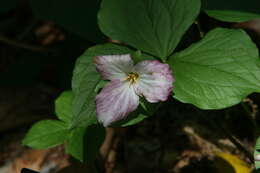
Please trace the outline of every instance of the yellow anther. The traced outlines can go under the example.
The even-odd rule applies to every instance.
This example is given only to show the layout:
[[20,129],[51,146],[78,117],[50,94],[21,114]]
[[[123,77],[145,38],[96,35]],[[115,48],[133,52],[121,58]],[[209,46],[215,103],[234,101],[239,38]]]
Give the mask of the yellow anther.
[[132,84],[136,83],[139,77],[139,75],[137,73],[131,72],[129,73],[128,74],[126,80],[130,82],[130,84]]

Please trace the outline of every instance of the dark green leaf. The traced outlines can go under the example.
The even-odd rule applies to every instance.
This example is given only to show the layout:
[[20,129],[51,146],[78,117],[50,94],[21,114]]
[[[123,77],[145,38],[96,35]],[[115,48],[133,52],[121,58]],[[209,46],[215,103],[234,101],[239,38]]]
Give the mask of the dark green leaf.
[[150,103],[143,98],[141,99],[140,100],[140,104],[143,109],[145,111],[145,115],[146,114],[150,116],[154,114],[159,108],[161,104],[162,103]]
[[72,107],[73,95],[72,91],[64,91],[55,101],[55,112],[59,119],[67,123],[69,123],[71,121],[72,117]]
[[228,22],[244,22],[255,19],[259,19],[260,17],[260,15],[252,13],[237,11],[219,10],[207,10],[205,11],[209,16],[221,21]]
[[165,60],[174,50],[185,32],[194,21],[199,13],[200,7],[200,0],[124,0],[103,0],[102,2],[101,9],[98,16],[100,27],[103,33],[115,40],[118,40],[126,43],[136,48]]
[[77,159],[83,162],[87,162],[88,163],[94,161],[99,152],[99,149],[104,140],[105,134],[105,130],[102,126],[93,125],[86,128],[81,128],[81,127],[73,129],[71,137],[70,137],[66,146],[66,152],[70,154]]
[[131,126],[141,122],[142,121],[152,115],[150,114],[149,113],[149,112],[145,110],[146,109],[142,106],[143,104],[142,100],[141,102],[140,100],[140,104],[138,108],[133,112],[125,119],[115,123],[111,126],[116,127],[120,127],[120,126],[122,127]]
[[55,0],[30,0],[31,6],[34,12],[38,17],[55,22],[70,31],[78,34],[94,42],[101,41],[103,37],[98,27],[97,22],[97,12],[99,8],[100,0],[78,0],[75,2],[71,1]]
[[65,123],[61,121],[53,120],[43,120],[34,124],[27,134],[24,140],[23,139],[23,144],[36,149],[44,149],[56,146],[63,143],[68,138],[69,134],[68,125]]
[[169,63],[172,67],[176,81],[174,84],[174,97],[179,100],[185,103],[191,103],[203,109],[220,109],[231,106],[238,103],[248,95],[254,92],[260,92],[260,61],[257,48],[256,46],[245,32],[241,30],[234,30],[217,28],[206,35],[202,41],[191,46],[185,50],[172,56]]
[[148,117],[147,115],[141,114],[136,115],[138,116],[133,116],[126,120],[120,123],[122,125],[119,125],[123,127],[130,126],[134,125],[138,123],[139,123]]
[[130,114],[130,115],[127,119],[122,121],[118,123],[118,125],[123,127],[128,126],[134,125],[141,122],[142,121],[147,118],[154,115],[154,114],[158,109],[160,105],[160,103],[151,103],[147,102],[143,97],[141,100],[140,98],[140,105],[137,110]]
[[85,127],[91,124],[96,123],[95,102],[96,91],[95,91],[99,84],[100,84],[101,78],[99,74],[96,70],[95,66],[93,62],[93,57],[99,55],[105,55],[122,54],[133,53],[130,49],[122,46],[111,44],[103,44],[105,45],[100,45],[89,49],[80,57],[76,63],[73,75],[72,83],[72,87],[74,95],[73,110],[73,118],[72,127],[79,126],[83,126]]

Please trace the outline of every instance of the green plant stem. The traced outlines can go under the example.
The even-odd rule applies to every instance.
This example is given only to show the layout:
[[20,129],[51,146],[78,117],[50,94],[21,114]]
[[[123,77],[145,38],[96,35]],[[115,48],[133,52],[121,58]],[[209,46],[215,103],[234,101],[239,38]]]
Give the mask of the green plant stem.
[[196,25],[199,32],[201,38],[203,38],[205,35],[202,29],[199,21],[195,21],[195,25]]

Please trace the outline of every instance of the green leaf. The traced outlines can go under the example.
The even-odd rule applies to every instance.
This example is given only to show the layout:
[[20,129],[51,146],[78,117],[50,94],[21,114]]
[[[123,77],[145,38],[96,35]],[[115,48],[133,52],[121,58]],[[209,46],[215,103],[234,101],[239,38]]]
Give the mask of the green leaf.
[[136,64],[141,61],[146,60],[156,60],[156,58],[150,55],[144,53],[139,50],[136,51],[131,54],[132,59],[134,62],[134,64]]
[[81,127],[73,129],[71,137],[70,137],[66,146],[66,152],[82,162],[86,162],[88,163],[94,161],[94,160],[97,156],[99,152],[99,149],[104,140],[105,134],[105,130],[102,126],[92,125],[87,128],[83,128]]
[[18,0],[9,0],[2,2],[2,3],[0,7],[0,12],[7,12],[7,11],[12,9],[16,7],[18,3]]
[[103,33],[115,40],[118,40],[126,43],[136,48],[165,60],[174,50],[187,29],[190,27],[199,13],[200,9],[200,0],[125,0],[102,0],[101,9],[98,15],[98,19],[99,25]]
[[112,125],[114,127],[122,127],[131,126],[141,122],[142,121],[147,118],[154,115],[155,113],[159,108],[161,104],[162,103],[151,103],[147,102],[144,98],[140,98],[140,104],[136,110],[130,114],[127,118]]
[[67,123],[69,123],[71,121],[72,117],[72,107],[73,95],[72,91],[64,91],[55,101],[55,112],[59,119]]
[[71,1],[55,0],[29,0],[34,13],[39,17],[48,20],[50,20],[62,26],[66,29],[72,32],[80,35],[83,37],[95,42],[99,42],[103,40],[103,36],[98,27],[97,22],[97,14],[100,4],[100,0],[78,0],[75,2]]
[[[256,158],[257,155],[260,155],[260,137],[257,138],[259,139],[257,139],[254,151],[254,157]],[[259,170],[260,172],[259,168],[260,170],[260,161],[255,160],[257,161],[255,161],[255,166],[258,172]]]
[[140,101],[140,105],[147,115],[152,116],[159,108],[161,104],[161,102],[159,103],[150,103],[143,98],[141,98]]
[[94,101],[96,94],[95,90],[100,84],[101,78],[99,74],[96,70],[96,68],[93,62],[93,57],[100,55],[104,55],[123,54],[132,53],[132,51],[125,47],[113,44],[106,44],[102,45],[96,46],[87,50],[77,61],[74,69],[72,81],[72,88],[74,95],[73,108],[73,114],[72,127],[81,126],[85,127],[97,122],[96,118],[95,107],[95,101]]
[[36,149],[44,149],[56,146],[63,143],[68,137],[69,135],[69,131],[67,127],[67,124],[61,121],[53,120],[44,120],[38,122],[32,126],[32,127],[27,134],[24,140],[23,139],[23,144]]
[[120,123],[120,126],[125,127],[134,125],[141,122],[142,121],[147,118],[148,118],[148,116],[143,114],[139,114],[136,116],[132,116],[128,119]]
[[144,99],[140,99],[140,105],[137,110],[132,113],[127,119],[121,122],[120,121],[120,126],[124,127],[129,126],[131,126],[141,122],[142,121],[147,118],[154,115],[154,114],[158,109],[160,105],[160,103],[150,103],[148,102]]
[[142,103],[141,101],[141,103],[136,110],[129,115],[128,115],[126,119],[120,121],[113,124],[112,127],[120,127],[120,126],[122,127],[131,126],[141,122],[142,121],[150,116],[148,112],[143,108]]
[[142,61],[142,52],[139,50],[138,50],[134,52],[131,56],[135,64],[141,61]]
[[102,80],[97,84],[97,85],[94,91],[97,93],[108,83],[108,81]]
[[256,45],[252,41],[244,31],[240,30],[225,29],[217,28],[208,33],[200,42],[193,45],[183,51],[172,56],[169,62],[172,68],[176,82],[174,84],[174,97],[179,100],[185,103],[191,103],[202,109],[222,109],[237,104],[248,95],[254,92],[260,92],[260,62]]
[[260,15],[252,13],[237,11],[219,10],[206,10],[205,12],[211,17],[221,21],[228,22],[244,22],[255,19],[259,19],[260,17]]

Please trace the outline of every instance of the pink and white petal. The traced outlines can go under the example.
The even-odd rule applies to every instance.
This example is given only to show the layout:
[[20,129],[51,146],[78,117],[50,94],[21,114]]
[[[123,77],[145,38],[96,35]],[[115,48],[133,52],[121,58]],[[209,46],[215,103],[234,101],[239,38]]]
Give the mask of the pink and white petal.
[[98,71],[100,72],[103,79],[106,80],[111,80],[118,79],[122,80],[125,79],[126,75],[132,70],[133,66],[133,62],[131,58],[130,54],[125,54],[123,55],[111,55],[97,56],[94,58],[94,62]]
[[174,79],[172,75],[172,72],[168,64],[164,64],[160,62],[155,60],[151,61],[147,60],[148,61],[143,61],[137,64],[134,68],[135,72],[139,73],[139,79],[137,84],[135,87],[137,95],[144,96],[149,102],[153,103],[161,101],[166,101],[171,93],[172,92]]
[[168,64],[161,63],[160,61],[156,60],[145,60],[140,62],[134,66],[134,71],[135,71],[139,74],[144,74],[159,73],[168,78],[168,80],[172,80],[174,83],[174,79],[172,75],[172,72]]
[[102,90],[96,97],[96,109],[98,120],[105,126],[107,126],[117,121],[122,120],[126,118],[130,112],[134,111],[138,107],[139,103],[139,97],[135,92],[134,87],[130,86],[128,82],[122,82],[119,80],[113,80],[105,86]]

